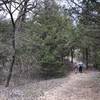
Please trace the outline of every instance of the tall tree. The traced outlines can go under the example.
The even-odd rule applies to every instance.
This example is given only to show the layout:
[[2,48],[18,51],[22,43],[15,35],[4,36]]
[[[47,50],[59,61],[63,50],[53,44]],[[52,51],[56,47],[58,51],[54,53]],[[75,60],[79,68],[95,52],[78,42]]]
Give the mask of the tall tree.
[[[10,82],[13,70],[14,62],[15,64],[16,50],[16,39],[15,38],[17,37],[15,37],[17,24],[15,23],[22,17],[26,18],[25,17],[25,14],[37,6],[35,5],[36,3],[36,1],[31,2],[31,6],[27,9],[26,7],[27,3],[29,0],[22,0],[21,2],[19,1],[15,1],[11,0],[8,2],[4,0],[0,0],[2,1],[1,4],[2,6],[9,15],[11,20],[12,26],[12,35],[11,33],[12,45],[13,51],[11,65],[9,71],[8,77],[7,78],[6,87],[10,86],[9,85],[9,81]],[[19,9],[21,6],[21,9],[24,9],[20,15],[16,18],[13,16],[15,16],[14,13],[18,11],[19,11]],[[12,6],[15,5],[17,6]],[[24,6],[23,4],[24,2]]]
[[69,34],[70,36],[72,26],[70,25],[72,24],[68,15],[64,15],[66,14],[60,12],[60,9],[56,3],[55,0],[45,0],[43,5],[44,5],[39,14],[35,20],[35,22],[32,26],[32,27],[35,26],[35,27],[32,32],[33,32],[33,41],[35,45],[38,45],[38,49],[36,51],[36,56],[41,66],[41,75],[48,77],[58,76],[64,74],[65,69],[64,62],[64,58],[66,54],[67,48],[67,44],[69,40]]

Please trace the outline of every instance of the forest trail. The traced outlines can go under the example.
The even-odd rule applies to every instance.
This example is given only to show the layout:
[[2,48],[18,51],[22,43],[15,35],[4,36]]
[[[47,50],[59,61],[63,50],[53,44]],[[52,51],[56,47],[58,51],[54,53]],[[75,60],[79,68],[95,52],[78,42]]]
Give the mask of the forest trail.
[[78,74],[72,73],[69,77],[67,81],[62,84],[61,85],[60,87],[56,87],[44,93],[44,96],[39,97],[38,100],[100,100],[100,72],[92,71],[88,71],[90,72],[86,72],[81,74],[82,73],[76,73]]
[[68,77],[55,79],[41,81],[39,82],[31,82],[31,83],[16,87],[10,88],[12,87],[1,89],[0,87],[0,100],[100,100],[100,72],[96,71],[87,71],[82,73],[71,73]]

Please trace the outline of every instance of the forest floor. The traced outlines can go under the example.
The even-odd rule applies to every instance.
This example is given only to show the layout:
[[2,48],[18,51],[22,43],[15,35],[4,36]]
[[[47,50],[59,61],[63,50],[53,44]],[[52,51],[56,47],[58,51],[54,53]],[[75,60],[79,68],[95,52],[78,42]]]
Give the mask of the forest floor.
[[0,87],[0,100],[100,100],[100,72],[96,71],[87,71],[83,73],[71,73],[68,77],[64,78],[53,79],[45,81],[36,82],[32,82],[28,84],[21,86],[5,88],[1,86]]

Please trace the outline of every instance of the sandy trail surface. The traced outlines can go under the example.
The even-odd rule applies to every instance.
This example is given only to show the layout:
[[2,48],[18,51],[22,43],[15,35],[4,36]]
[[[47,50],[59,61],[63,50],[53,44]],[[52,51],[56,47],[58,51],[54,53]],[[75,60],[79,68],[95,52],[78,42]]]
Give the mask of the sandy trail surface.
[[73,73],[70,75],[68,79],[66,79],[66,81],[58,87],[56,87],[44,93],[44,96],[41,96],[37,99],[40,100],[100,100],[100,72],[92,71],[88,72],[87,72],[80,74],[82,73],[76,73],[78,74]]
[[68,77],[55,79],[49,80],[46,81],[46,80],[38,82],[34,82],[20,86],[16,87],[2,88],[2,86],[0,86],[0,100],[100,100],[100,72],[96,71],[87,71],[83,73],[71,73]]

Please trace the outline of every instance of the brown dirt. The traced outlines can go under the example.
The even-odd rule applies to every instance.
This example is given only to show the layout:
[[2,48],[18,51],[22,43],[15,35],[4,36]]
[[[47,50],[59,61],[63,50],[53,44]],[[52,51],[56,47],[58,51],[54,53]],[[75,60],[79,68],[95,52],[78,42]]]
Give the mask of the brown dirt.
[[81,74],[79,73],[71,73],[67,78],[63,78],[55,79],[44,81],[30,83],[23,86],[5,88],[1,86],[0,87],[0,100],[100,100],[100,72],[94,71],[88,71]]
[[92,71],[88,72],[80,74],[81,73],[75,74],[71,74],[68,80],[59,87],[54,88],[46,92],[45,92],[44,96],[39,97],[38,100],[100,100],[100,72],[90,72]]

